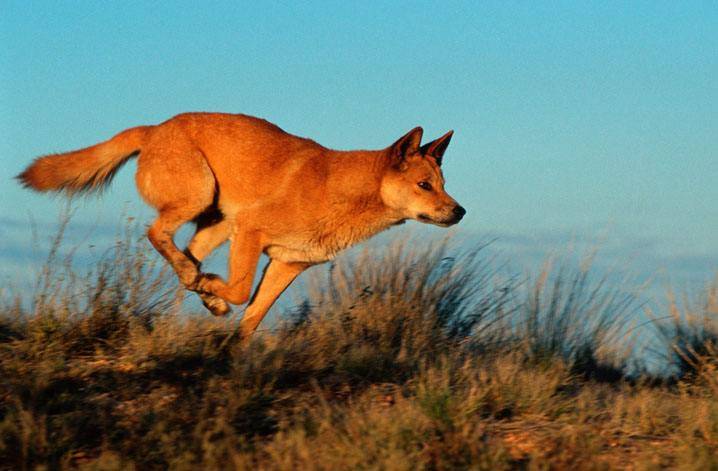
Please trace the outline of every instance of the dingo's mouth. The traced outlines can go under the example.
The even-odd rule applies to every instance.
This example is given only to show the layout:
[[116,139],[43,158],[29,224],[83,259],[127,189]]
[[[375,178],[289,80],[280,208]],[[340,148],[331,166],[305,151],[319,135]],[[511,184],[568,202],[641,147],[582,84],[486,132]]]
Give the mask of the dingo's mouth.
[[417,220],[422,222],[436,225],[442,227],[448,227],[457,223],[458,223],[461,218],[453,218],[446,220],[441,221],[433,219],[424,213],[417,214]]

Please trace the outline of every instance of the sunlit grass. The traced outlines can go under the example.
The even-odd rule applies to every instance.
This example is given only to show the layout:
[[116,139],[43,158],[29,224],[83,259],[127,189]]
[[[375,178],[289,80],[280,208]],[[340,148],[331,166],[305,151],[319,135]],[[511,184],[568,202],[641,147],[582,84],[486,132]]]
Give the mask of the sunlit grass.
[[[398,243],[339,259],[328,272],[318,271],[307,283],[306,300],[244,346],[234,335],[235,321],[180,313],[174,277],[150,253],[144,240],[128,230],[89,273],[77,274],[68,259],[59,259],[60,234],[34,292],[24,301],[5,298],[0,316],[0,464],[9,469],[89,467],[95,469],[416,469],[611,468],[633,466],[641,470],[665,466],[705,469],[718,465],[718,354],[715,341],[716,287],[712,286],[694,303],[673,304],[670,312],[636,330],[630,326],[641,303],[627,287],[596,276],[587,264],[548,264],[529,277],[506,276],[482,248],[459,250],[446,241],[420,244]],[[671,378],[652,377],[632,367],[638,335],[655,335],[664,344]]]

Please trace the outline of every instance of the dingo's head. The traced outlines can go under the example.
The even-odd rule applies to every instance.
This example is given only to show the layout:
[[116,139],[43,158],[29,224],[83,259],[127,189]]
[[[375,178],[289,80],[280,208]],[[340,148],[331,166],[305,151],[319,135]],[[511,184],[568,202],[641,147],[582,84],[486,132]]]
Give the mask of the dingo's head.
[[444,154],[454,131],[450,131],[435,141],[420,146],[423,131],[421,127],[417,127],[408,133],[387,149],[391,163],[383,177],[381,184],[381,197],[385,204],[405,219],[412,219],[445,227],[458,223],[467,211],[444,191],[444,179],[440,168]]

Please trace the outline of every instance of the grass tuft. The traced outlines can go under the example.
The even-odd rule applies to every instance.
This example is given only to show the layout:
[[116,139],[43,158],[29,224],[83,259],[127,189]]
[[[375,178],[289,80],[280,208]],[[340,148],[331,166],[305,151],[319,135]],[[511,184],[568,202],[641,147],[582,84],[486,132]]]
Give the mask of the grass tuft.
[[401,243],[337,260],[328,272],[316,272],[304,299],[273,328],[258,334],[247,347],[230,335],[235,327],[233,321],[179,313],[175,281],[130,229],[89,273],[76,274],[69,258],[61,259],[61,236],[57,240],[30,302],[6,299],[0,312],[0,465],[3,469],[66,468],[121,469],[535,469],[590,469],[682,467],[708,470],[718,454],[718,354],[715,341],[716,288],[710,288],[701,302],[682,313],[674,304],[670,323],[654,323],[676,372],[676,382],[665,382],[628,372],[636,357],[629,327],[638,305],[636,297],[605,278],[596,278],[587,265],[547,267],[526,279],[504,275],[482,248],[459,251],[445,241],[411,247]]

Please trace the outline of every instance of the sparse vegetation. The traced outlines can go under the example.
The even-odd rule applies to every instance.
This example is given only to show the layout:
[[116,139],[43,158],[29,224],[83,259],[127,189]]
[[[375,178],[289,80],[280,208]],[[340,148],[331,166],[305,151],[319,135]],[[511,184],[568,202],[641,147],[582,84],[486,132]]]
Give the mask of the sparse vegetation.
[[[90,274],[77,276],[55,246],[30,304],[6,298],[0,316],[0,466],[7,469],[68,468],[103,469],[607,469],[715,469],[718,465],[718,402],[717,287],[711,287],[700,301],[673,305],[670,319],[645,323],[639,330],[630,326],[641,306],[635,296],[593,276],[588,267],[544,269],[532,280],[503,275],[479,250],[462,253],[441,242],[411,249],[398,243],[380,253],[366,251],[353,258],[344,258],[308,286],[306,300],[273,329],[260,332],[246,347],[233,333],[237,320],[180,314],[174,281],[129,232]],[[665,345],[666,377],[651,375],[634,366],[641,354],[637,337],[653,335]]]

